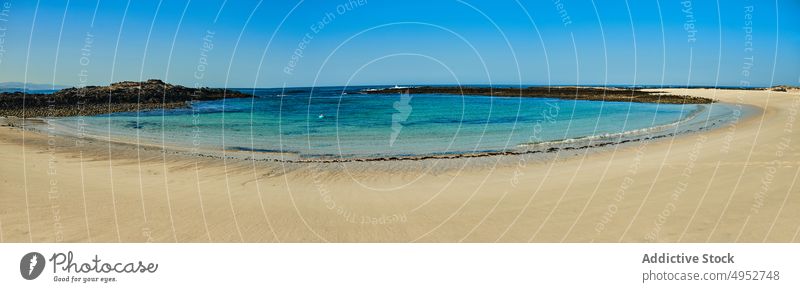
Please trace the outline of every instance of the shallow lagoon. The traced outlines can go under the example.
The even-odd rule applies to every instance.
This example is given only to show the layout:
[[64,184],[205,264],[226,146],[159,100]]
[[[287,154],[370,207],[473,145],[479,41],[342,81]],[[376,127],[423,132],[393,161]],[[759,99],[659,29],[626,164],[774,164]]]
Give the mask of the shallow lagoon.
[[723,104],[701,105],[686,105],[564,100],[547,98],[517,98],[429,94],[417,95],[373,95],[359,94],[360,88],[327,87],[323,88],[242,90],[255,94],[258,98],[232,99],[193,103],[191,109],[185,109],[64,118],[53,121],[62,126],[75,129],[79,121],[85,123],[82,130],[89,136],[141,143],[214,150],[272,152],[291,152],[305,158],[332,157],[361,157],[412,156],[504,151],[513,151],[524,145],[656,128],[662,131],[668,126],[680,127],[679,121],[694,120],[695,124],[730,115],[733,110],[731,106]]

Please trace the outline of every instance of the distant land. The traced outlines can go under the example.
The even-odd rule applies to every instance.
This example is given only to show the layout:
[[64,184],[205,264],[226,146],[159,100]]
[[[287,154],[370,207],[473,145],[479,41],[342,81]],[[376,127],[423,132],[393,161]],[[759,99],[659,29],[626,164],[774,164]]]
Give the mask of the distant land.
[[27,83],[21,82],[0,82],[0,90],[7,91],[7,92],[12,91],[23,91],[23,89],[30,90],[28,91],[35,90],[58,90],[63,89],[68,87],[68,86],[48,84]]

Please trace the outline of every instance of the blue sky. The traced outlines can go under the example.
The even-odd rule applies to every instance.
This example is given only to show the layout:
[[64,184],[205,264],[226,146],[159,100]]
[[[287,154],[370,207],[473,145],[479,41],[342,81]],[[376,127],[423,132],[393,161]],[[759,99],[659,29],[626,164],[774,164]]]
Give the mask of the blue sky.
[[620,1],[592,0],[528,1],[441,1],[335,0],[299,1],[170,0],[40,1],[0,0],[0,46],[0,82],[10,81],[70,85],[101,85],[123,80],[162,79],[172,83],[218,87],[260,87],[383,84],[575,84],[728,85],[749,85],[800,84],[800,1]]

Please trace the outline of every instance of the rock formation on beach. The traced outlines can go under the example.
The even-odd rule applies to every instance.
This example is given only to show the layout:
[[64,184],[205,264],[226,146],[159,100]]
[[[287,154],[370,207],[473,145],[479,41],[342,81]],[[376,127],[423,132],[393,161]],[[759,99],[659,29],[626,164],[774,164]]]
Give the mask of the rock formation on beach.
[[363,91],[368,94],[382,94],[407,92],[411,94],[445,94],[468,95],[479,95],[501,97],[537,97],[602,101],[613,101],[647,103],[682,104],[706,104],[714,102],[712,99],[682,95],[666,94],[662,92],[654,92],[628,88],[594,87],[439,87],[426,86],[422,87],[402,88],[389,88],[378,90]]
[[127,81],[118,82],[107,86],[91,86],[63,89],[51,94],[26,94],[21,92],[5,93],[0,93],[0,116],[33,117],[52,117],[103,114],[107,113],[179,108],[187,107],[189,102],[230,98],[252,97],[252,95],[233,90],[210,88],[192,88],[165,83],[161,80],[151,79],[143,82]]
[[768,87],[770,88],[765,88],[765,90],[777,91],[782,92],[796,92],[800,91],[800,87],[795,86],[783,85],[776,85],[778,86]]

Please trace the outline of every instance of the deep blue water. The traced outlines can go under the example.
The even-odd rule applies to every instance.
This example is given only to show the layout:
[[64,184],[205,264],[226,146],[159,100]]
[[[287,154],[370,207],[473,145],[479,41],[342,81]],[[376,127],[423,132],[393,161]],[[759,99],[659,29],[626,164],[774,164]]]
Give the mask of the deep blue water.
[[[683,118],[698,109],[697,105],[678,105],[564,100],[545,98],[516,98],[430,94],[403,96],[399,94],[384,95],[360,94],[361,88],[323,87],[325,88],[242,89],[258,96],[257,98],[231,99],[194,103],[191,109],[112,114],[82,118],[87,134],[106,137],[110,134],[113,139],[135,140],[138,135],[141,142],[213,149],[295,152],[304,156],[390,156],[511,150],[521,144],[615,133],[669,124]],[[62,125],[74,125],[79,117],[59,119]]]

